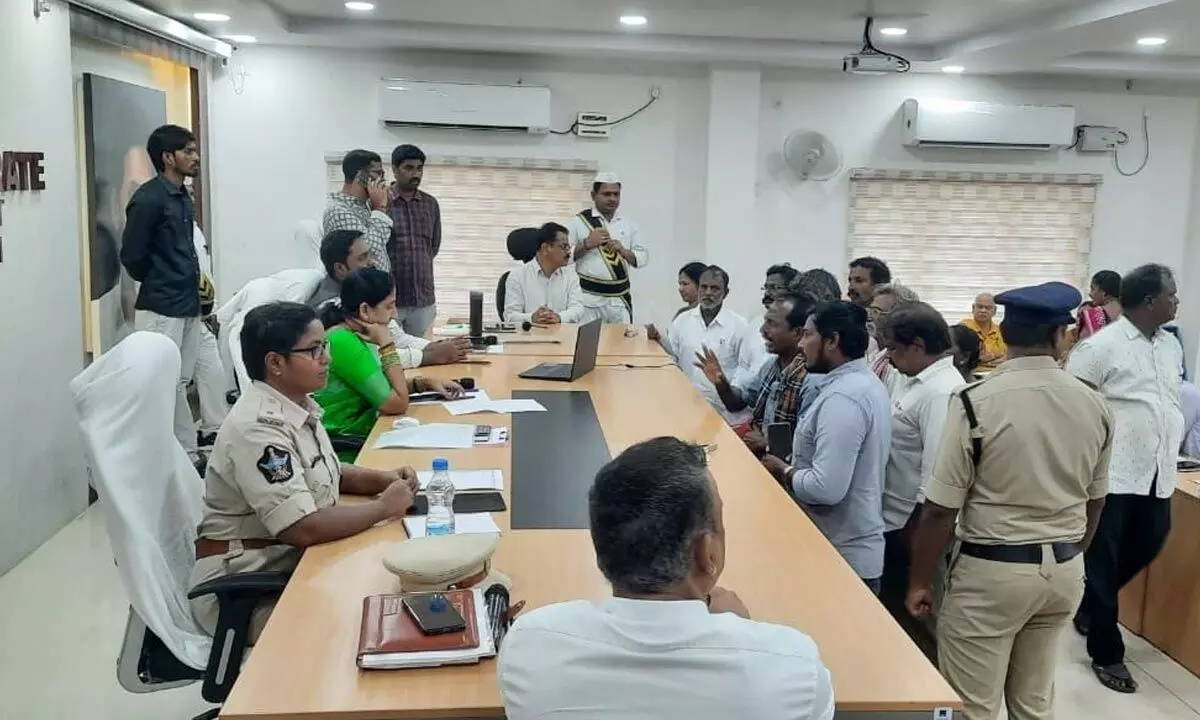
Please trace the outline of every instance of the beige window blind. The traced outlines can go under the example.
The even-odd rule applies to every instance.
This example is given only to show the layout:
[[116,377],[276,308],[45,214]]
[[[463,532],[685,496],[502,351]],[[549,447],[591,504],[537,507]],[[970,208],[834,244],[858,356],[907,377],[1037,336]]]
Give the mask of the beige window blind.
[[[442,217],[442,245],[435,262],[435,282],[439,323],[451,317],[466,317],[469,310],[469,291],[483,291],[485,318],[496,319],[495,295],[500,275],[520,265],[508,255],[506,239],[510,231],[522,227],[536,227],[551,221],[563,223],[590,204],[590,190],[596,164],[585,161],[519,160],[429,156],[421,188],[438,199]],[[341,160],[344,153],[331,153],[325,157],[331,193],[342,187]],[[387,166],[390,152],[380,152]]]
[[1010,288],[1054,280],[1064,281],[1086,290],[1093,215],[1099,176],[1002,173],[960,173],[857,169],[851,172],[850,258],[868,255],[879,257],[889,265],[894,281],[912,287],[924,301],[942,312],[952,325],[970,314],[973,297],[982,292],[996,293]]

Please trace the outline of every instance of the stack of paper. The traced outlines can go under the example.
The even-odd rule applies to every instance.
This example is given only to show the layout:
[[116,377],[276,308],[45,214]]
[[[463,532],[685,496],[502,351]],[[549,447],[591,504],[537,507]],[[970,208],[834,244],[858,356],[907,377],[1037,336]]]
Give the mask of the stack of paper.
[[[456,513],[454,517],[455,521],[455,534],[497,534],[502,532],[490,513],[468,513],[460,514]],[[409,516],[402,519],[405,529],[410,538],[424,537],[426,533],[426,516]]]
[[[499,492],[504,490],[504,480],[503,471],[497,470],[452,470],[448,473],[456,491],[461,492]],[[432,479],[434,473],[430,471],[417,471],[420,490],[424,491]]]

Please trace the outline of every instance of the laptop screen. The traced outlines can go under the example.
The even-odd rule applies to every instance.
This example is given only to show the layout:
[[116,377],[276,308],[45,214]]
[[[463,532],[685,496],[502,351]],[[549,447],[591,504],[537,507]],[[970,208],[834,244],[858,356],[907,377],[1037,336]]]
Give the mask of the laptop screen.
[[596,319],[582,326],[578,329],[571,376],[572,380],[579,378],[594,370],[602,326],[601,319]]

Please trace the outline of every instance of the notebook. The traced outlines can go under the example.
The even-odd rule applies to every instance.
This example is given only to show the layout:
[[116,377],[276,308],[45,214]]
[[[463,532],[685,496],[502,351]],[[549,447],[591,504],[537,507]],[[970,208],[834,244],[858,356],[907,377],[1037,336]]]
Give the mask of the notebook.
[[473,663],[495,654],[494,642],[486,613],[475,612],[478,607],[485,607],[481,590],[451,590],[443,593],[464,618],[466,627],[460,632],[432,635],[425,635],[403,605],[403,595],[395,594],[364,597],[357,662],[362,669],[402,669]]

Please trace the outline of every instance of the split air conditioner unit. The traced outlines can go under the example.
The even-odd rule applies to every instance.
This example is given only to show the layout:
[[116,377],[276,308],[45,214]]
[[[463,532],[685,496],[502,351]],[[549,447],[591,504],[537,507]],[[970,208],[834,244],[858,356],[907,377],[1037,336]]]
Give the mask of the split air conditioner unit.
[[383,79],[379,85],[381,121],[386,125],[524,132],[543,135],[549,131],[551,95],[549,87],[526,85],[492,85],[464,83],[429,82],[404,79]]
[[1074,140],[1075,108],[1068,106],[1002,105],[980,102],[952,100],[922,100],[908,99],[902,105],[902,136],[904,146],[925,148],[934,147],[989,149],[1053,150],[1071,145]]

